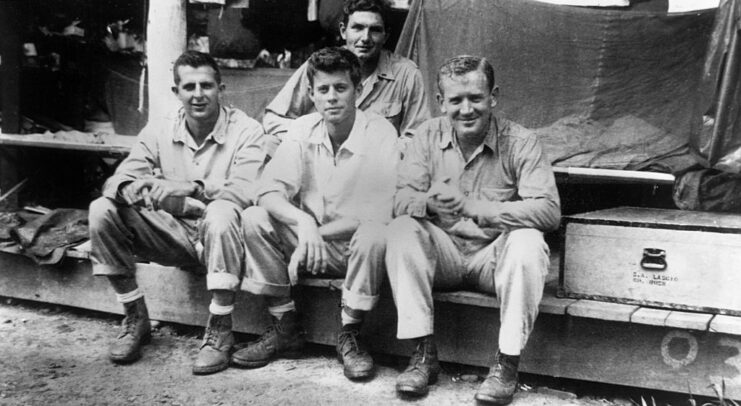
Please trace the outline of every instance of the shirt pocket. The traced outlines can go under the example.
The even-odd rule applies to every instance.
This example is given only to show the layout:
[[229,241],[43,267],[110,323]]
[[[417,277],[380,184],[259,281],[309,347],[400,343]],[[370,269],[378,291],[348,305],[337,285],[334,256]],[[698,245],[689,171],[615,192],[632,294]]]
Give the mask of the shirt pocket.
[[515,190],[512,188],[503,188],[481,187],[480,192],[479,199],[490,201],[496,201],[501,202],[513,200],[513,198],[515,195]]
[[382,103],[379,107],[377,113],[387,119],[398,131],[401,123],[401,119],[402,105],[400,102],[391,102],[387,103]]

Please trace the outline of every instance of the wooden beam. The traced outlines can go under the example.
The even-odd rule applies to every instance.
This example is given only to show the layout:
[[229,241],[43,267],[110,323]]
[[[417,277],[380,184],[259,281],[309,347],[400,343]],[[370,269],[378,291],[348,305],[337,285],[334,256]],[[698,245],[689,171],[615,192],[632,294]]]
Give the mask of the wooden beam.
[[170,89],[173,83],[173,75],[172,70],[174,62],[182,52],[186,50],[186,0],[150,0],[148,14],[146,51],[147,55],[149,110],[148,121],[160,120],[166,117],[177,103]]

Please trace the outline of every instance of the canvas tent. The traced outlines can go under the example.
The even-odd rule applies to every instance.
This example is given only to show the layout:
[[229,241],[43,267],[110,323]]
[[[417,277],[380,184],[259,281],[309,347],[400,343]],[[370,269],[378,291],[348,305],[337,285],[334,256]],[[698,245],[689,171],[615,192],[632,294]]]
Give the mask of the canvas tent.
[[472,54],[486,56],[494,65],[500,90],[499,109],[502,115],[538,131],[552,162],[557,166],[570,166],[672,172],[680,171],[695,162],[688,149],[691,119],[705,54],[713,26],[715,10],[669,15],[664,11],[583,8],[549,4],[528,0],[417,0],[412,5],[396,51],[413,59],[423,72],[433,106],[437,87],[435,81],[437,68],[448,57],[460,54]]

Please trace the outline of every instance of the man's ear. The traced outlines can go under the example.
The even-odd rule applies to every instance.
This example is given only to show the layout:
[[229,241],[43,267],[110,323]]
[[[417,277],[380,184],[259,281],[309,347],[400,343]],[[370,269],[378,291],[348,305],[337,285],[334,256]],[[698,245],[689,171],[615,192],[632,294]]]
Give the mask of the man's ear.
[[344,23],[345,22],[340,22],[339,25],[339,29],[341,37],[344,40],[346,40],[346,27]]
[[178,86],[172,86],[171,89],[172,93],[176,96],[178,95]]
[[313,104],[314,102],[314,97],[313,86],[311,85],[307,87],[307,94],[312,102]]
[[491,92],[492,100],[491,104],[491,108],[494,108],[498,103],[499,90],[498,86],[495,85],[492,90]]
[[444,106],[444,97],[441,93],[437,93],[436,96],[436,98],[439,104],[440,109],[442,113],[446,113],[446,109]]
[[225,90],[226,86],[224,83],[220,83],[218,86],[219,91],[222,92]]

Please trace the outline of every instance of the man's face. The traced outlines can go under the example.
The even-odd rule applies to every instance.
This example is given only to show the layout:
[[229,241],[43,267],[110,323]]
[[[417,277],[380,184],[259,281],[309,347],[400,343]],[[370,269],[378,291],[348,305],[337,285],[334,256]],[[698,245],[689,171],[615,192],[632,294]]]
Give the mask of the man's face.
[[219,111],[219,96],[225,85],[217,83],[214,69],[209,66],[201,66],[196,68],[189,66],[178,66],[178,72],[180,79],[179,85],[173,86],[172,91],[182,103],[185,110],[186,116],[198,120],[208,121],[218,117]]
[[346,47],[358,57],[362,65],[368,61],[372,61],[377,59],[388,37],[383,20],[380,14],[374,12],[364,11],[358,11],[349,15],[347,25],[340,23],[340,32],[342,37],[346,43]]
[[327,122],[334,124],[339,124],[353,118],[356,108],[355,103],[356,97],[359,91],[359,87],[354,86],[347,71],[329,72],[317,71],[313,79],[313,85],[309,91],[309,95],[317,110]]
[[487,131],[492,109],[496,104],[496,86],[493,91],[489,91],[485,75],[479,71],[473,71],[463,75],[443,77],[441,81],[441,89],[443,93],[437,95],[441,110],[451,121],[458,137],[476,137],[481,136]]

